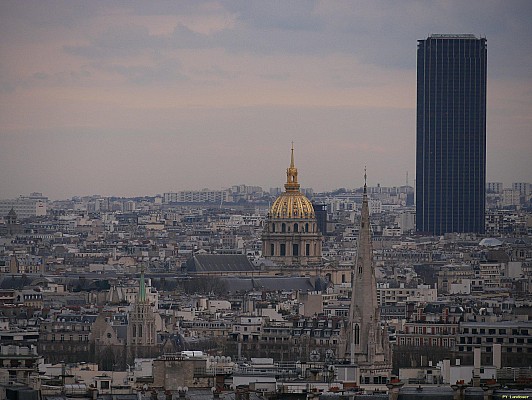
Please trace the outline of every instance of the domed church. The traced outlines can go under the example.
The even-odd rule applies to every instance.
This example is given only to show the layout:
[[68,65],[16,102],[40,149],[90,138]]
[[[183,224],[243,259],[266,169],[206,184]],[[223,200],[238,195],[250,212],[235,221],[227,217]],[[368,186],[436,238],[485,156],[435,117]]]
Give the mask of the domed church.
[[287,181],[285,185],[285,192],[281,193],[272,206],[268,214],[262,237],[262,253],[264,257],[273,260],[276,264],[289,266],[315,265],[321,262],[322,254],[322,236],[318,228],[314,210],[311,202],[300,191],[300,185],[297,178],[298,172],[294,164],[294,150],[292,145],[290,166],[287,170]]

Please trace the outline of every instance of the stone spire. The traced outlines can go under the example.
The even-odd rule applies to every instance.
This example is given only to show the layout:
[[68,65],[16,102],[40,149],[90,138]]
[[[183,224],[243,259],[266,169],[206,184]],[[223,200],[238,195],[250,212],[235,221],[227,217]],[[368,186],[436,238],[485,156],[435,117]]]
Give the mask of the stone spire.
[[375,376],[376,371],[379,371],[378,375],[385,377],[391,372],[391,361],[387,333],[381,328],[380,319],[380,311],[377,299],[376,281],[373,260],[373,251],[366,177],[366,170],[364,176],[364,189],[359,232],[357,257],[352,276],[352,293],[345,355],[345,359],[361,367],[361,373],[366,369],[368,376]]
[[146,303],[147,299],[146,293],[146,289],[144,273],[144,267],[142,264],[141,269],[141,274],[140,278],[139,289],[138,302],[141,303]]

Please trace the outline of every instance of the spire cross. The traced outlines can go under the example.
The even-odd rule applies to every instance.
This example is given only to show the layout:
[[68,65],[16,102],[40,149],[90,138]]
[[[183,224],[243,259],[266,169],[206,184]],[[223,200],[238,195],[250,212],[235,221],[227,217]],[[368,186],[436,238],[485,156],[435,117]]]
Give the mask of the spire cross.
[[292,142],[291,153],[291,162],[290,167],[293,168],[294,168],[295,164],[294,166],[294,143],[292,140],[291,144]]

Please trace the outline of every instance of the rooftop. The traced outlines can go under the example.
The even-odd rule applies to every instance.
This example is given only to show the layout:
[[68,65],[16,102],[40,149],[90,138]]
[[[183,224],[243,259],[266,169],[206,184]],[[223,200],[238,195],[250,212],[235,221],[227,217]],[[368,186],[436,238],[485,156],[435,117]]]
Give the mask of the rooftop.
[[431,38],[444,39],[479,39],[473,34],[431,34],[429,37]]

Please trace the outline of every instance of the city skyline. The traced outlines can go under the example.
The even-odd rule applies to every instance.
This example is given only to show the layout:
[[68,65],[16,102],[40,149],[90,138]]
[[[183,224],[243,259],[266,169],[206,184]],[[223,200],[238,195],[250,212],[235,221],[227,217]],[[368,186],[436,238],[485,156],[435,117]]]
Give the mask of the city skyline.
[[532,122],[528,116],[532,107],[531,4],[525,1],[491,2],[482,1],[425,3],[413,2],[300,2],[281,3],[245,2],[109,2],[9,1],[0,4],[0,198],[12,198],[38,191],[53,199],[95,194],[129,197],[190,189],[223,189],[237,182],[255,182],[265,188],[282,186],[292,139],[302,187],[323,191],[363,186],[363,166],[367,165],[370,185],[397,186],[405,183],[407,171],[410,185],[414,187],[415,172],[416,42],[431,33],[469,33],[488,38],[487,182],[532,182]]

